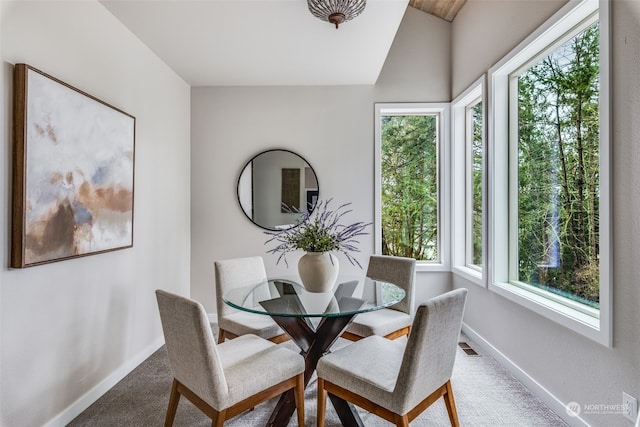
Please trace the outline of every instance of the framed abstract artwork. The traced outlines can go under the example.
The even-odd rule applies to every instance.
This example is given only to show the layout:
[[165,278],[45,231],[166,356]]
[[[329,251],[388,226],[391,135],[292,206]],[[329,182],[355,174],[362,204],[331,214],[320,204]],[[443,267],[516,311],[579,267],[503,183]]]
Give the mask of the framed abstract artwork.
[[16,64],[14,71],[14,138],[12,212],[12,232],[11,267],[21,268],[132,247],[133,237],[135,117],[26,64]]

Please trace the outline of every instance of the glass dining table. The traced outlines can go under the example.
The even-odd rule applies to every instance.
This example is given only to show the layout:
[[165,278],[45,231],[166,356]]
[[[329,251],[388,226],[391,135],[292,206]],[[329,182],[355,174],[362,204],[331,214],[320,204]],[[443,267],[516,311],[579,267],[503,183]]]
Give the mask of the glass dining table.
[[[301,355],[305,358],[305,387],[307,386],[321,357],[330,351],[331,347],[357,314],[377,310],[391,306],[405,298],[405,291],[392,283],[376,280],[364,276],[358,277],[339,276],[332,290],[324,293],[313,293],[306,290],[297,277],[283,277],[271,278],[264,282],[234,289],[223,294],[223,299],[226,304],[242,311],[269,316],[288,334],[301,351]],[[294,392],[290,391],[283,394],[276,405],[267,424],[269,426],[287,426],[295,410]],[[362,426],[362,422],[353,406],[333,395],[328,395],[340,419],[343,426]]]

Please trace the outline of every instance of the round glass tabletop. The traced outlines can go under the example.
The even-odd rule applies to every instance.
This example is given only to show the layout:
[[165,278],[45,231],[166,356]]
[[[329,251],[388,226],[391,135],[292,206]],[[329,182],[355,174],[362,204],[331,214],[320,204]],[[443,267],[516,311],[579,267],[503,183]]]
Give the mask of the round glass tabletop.
[[333,317],[356,314],[381,309],[394,305],[405,297],[405,290],[391,283],[372,279],[365,277],[339,277],[331,291],[323,293],[314,293],[307,291],[296,277],[269,278],[266,282],[233,289],[223,294],[223,299],[225,303],[239,310],[265,315],[291,317]]

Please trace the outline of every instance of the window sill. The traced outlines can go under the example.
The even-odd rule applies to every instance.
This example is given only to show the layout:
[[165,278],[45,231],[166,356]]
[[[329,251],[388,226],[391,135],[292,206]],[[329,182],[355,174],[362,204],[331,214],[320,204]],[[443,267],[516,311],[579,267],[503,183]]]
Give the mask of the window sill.
[[477,285],[482,287],[486,287],[483,281],[482,272],[465,266],[455,266],[452,270],[453,273]]
[[450,266],[446,264],[433,262],[423,261],[416,261],[416,272],[451,272]]
[[550,299],[542,295],[546,292],[538,290],[535,292],[530,291],[525,288],[506,283],[493,283],[489,285],[489,289],[498,294],[535,312],[577,333],[606,346],[611,346],[610,341],[610,335],[607,330],[601,329],[601,322],[599,318],[593,316]]

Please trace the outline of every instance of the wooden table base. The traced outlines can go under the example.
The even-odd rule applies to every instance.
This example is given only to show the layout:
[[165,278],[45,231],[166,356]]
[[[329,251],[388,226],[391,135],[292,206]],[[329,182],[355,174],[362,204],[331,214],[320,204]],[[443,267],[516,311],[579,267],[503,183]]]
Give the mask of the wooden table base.
[[[319,359],[328,352],[331,347],[353,319],[354,314],[345,316],[323,317],[315,330],[309,319],[304,317],[294,317],[272,316],[274,320],[291,338],[299,347],[305,360],[305,372],[304,379],[306,388],[315,370]],[[275,407],[266,426],[286,427],[295,410],[294,392],[290,390],[282,395]],[[356,427],[362,427],[363,423],[351,404],[335,396],[329,394],[330,399],[340,419],[343,426]]]

